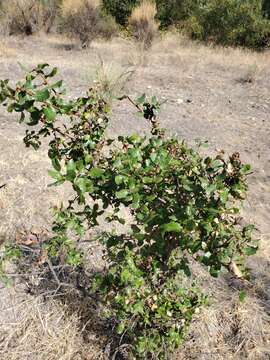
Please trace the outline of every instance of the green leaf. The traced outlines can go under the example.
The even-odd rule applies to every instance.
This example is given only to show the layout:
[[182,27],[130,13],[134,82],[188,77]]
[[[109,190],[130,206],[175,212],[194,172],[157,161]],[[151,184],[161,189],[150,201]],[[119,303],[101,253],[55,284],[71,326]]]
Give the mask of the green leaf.
[[49,88],[53,89],[57,88],[61,88],[63,84],[63,80],[60,80],[56,82],[49,86]]
[[38,64],[37,69],[38,70],[42,70],[47,67],[49,67],[49,64],[47,63],[40,63],[42,64]]
[[216,278],[218,278],[220,272],[221,271],[214,266],[211,266],[209,271],[211,275],[212,276]]
[[52,170],[49,170],[48,173],[50,176],[58,181],[62,180],[63,177],[62,176],[60,172]]
[[242,174],[249,174],[251,171],[251,165],[249,164],[245,164],[247,165],[242,166],[241,171]]
[[76,165],[73,159],[69,160],[69,161],[66,166],[66,179],[69,181],[73,182],[76,176]]
[[54,67],[51,72],[46,75],[46,78],[50,77],[54,77],[57,73],[58,70],[57,67]]
[[245,249],[244,251],[247,256],[251,256],[257,253],[258,249],[258,247],[253,247],[252,246],[245,248]]
[[125,328],[126,328],[124,323],[123,322],[121,323],[117,326],[117,334],[121,335],[125,330]]
[[75,181],[74,185],[78,187],[83,194],[87,192],[91,192],[93,189],[93,185],[92,181],[87,178],[80,178]]
[[124,180],[124,177],[120,175],[117,175],[115,178],[115,183],[118,185],[122,184]]
[[144,104],[146,100],[146,94],[142,94],[141,96],[137,98],[137,101],[136,99],[137,104]]
[[216,171],[217,170],[220,168],[222,168],[224,165],[222,161],[220,160],[215,160],[213,161],[212,161],[211,165],[212,169]]
[[56,117],[56,114],[53,108],[51,107],[47,107],[43,109],[43,112],[45,116],[47,121],[49,122],[53,122]]
[[239,294],[239,300],[241,303],[245,302],[246,297],[247,295],[245,291],[240,291]]
[[125,267],[121,273],[121,279],[122,283],[126,284],[127,283],[132,279],[132,277],[128,269],[126,268]]
[[35,93],[35,97],[36,101],[43,102],[49,99],[50,95],[50,93],[48,89],[46,87],[45,89],[38,91]]
[[222,191],[220,194],[220,198],[222,202],[223,203],[225,204],[227,202],[229,193],[228,190],[224,190],[226,191]]
[[183,184],[183,187],[186,191],[191,192],[193,191],[193,187],[191,183],[189,182],[187,182]]
[[52,158],[51,161],[54,168],[56,170],[59,172],[61,170],[61,166],[59,160],[56,158]]
[[144,314],[144,307],[142,302],[137,302],[139,303],[134,304],[133,308],[134,314]]
[[171,223],[164,224],[162,227],[162,231],[163,235],[166,233],[170,232],[179,233],[182,231],[182,228],[180,224],[176,222],[169,222]]
[[34,108],[32,112],[30,114],[30,118],[27,122],[28,125],[33,126],[38,124],[41,116],[41,111],[36,108]]
[[93,178],[101,178],[103,176],[104,172],[104,170],[96,167],[94,168],[92,168],[89,173],[89,175]]
[[213,191],[214,193],[216,189],[216,185],[214,184],[212,184],[206,188],[206,194],[209,195],[213,193]]
[[72,159],[70,160],[69,160],[66,166],[67,171],[74,171],[75,173],[76,169],[76,165],[73,159]]
[[123,190],[116,192],[116,197],[119,199],[123,199],[127,197],[129,193],[128,190]]

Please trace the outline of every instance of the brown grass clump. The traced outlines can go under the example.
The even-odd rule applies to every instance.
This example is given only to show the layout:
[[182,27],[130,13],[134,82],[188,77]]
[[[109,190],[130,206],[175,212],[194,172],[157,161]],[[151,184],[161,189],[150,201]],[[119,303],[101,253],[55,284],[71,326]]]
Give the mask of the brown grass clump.
[[20,34],[31,35],[36,32],[41,31],[49,32],[54,24],[57,13],[58,7],[58,0],[49,0],[46,4],[40,1],[34,0],[10,0],[2,4],[1,10],[3,23],[4,27],[4,31],[10,35],[16,34]]
[[73,38],[77,38],[80,40],[83,47],[87,47],[96,37],[100,35],[106,38],[110,38],[116,31],[116,27],[115,23],[112,18],[103,17],[101,13],[101,0],[64,0],[61,7],[61,20],[60,31],[64,33]]
[[152,43],[158,32],[158,24],[155,18],[157,13],[156,4],[150,0],[143,0],[140,5],[135,8],[132,13],[130,17],[129,22],[132,32],[136,40],[142,43],[145,48],[149,48],[152,44]]

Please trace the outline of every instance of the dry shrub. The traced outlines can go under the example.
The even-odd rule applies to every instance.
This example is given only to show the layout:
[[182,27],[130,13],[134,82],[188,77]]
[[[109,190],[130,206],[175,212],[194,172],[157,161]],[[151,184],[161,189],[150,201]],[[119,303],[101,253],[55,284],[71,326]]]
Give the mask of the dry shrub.
[[134,9],[130,17],[129,22],[132,32],[137,41],[141,42],[146,49],[150,47],[152,43],[158,32],[158,24],[155,18],[157,13],[156,4],[150,0],[143,0],[140,5],[135,8]]
[[100,0],[64,0],[62,4],[61,11],[62,20],[60,28],[61,32],[65,33],[71,37],[78,38],[81,42],[83,47],[88,46],[92,41],[92,40],[98,36],[100,30],[101,12],[101,4]]
[[37,0],[8,0],[2,4],[2,8],[1,10],[4,28],[4,29],[9,35],[18,34],[32,35],[34,33],[40,31],[44,31],[48,33],[54,25],[57,13],[58,7],[58,0],[47,0],[46,2]]
[[102,13],[102,17],[101,17],[99,22],[98,27],[99,36],[107,40],[111,39],[116,35],[117,35],[119,29],[117,24],[115,20],[111,15],[103,14]]

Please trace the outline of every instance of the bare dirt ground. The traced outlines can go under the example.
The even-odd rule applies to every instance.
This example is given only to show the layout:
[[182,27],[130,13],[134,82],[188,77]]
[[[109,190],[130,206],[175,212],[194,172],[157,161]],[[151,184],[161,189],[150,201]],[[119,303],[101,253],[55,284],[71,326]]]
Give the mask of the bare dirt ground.
[[[231,279],[225,278],[215,282],[209,280],[206,286],[213,295],[213,307],[202,312],[195,321],[187,345],[175,355],[174,359],[223,359],[270,359],[270,277],[269,273],[270,257],[270,61],[270,53],[259,53],[229,49],[213,49],[188,42],[175,36],[170,36],[156,43],[148,53],[142,53],[131,41],[116,39],[110,42],[96,42],[87,50],[82,51],[73,44],[58,37],[39,36],[25,39],[12,38],[2,41],[0,47],[0,79],[9,78],[13,81],[20,79],[24,73],[18,63],[30,69],[40,62],[47,62],[59,68],[61,77],[65,79],[70,96],[79,95],[85,91],[94,77],[102,59],[109,72],[119,74],[124,71],[131,71],[132,75],[125,85],[127,94],[133,97],[145,93],[167,99],[160,116],[162,124],[168,131],[192,143],[198,138],[209,141],[209,150],[222,149],[229,153],[237,151],[241,154],[242,159],[252,165],[253,173],[249,178],[250,192],[243,214],[246,220],[255,223],[259,230],[257,235],[261,241],[260,251],[250,261],[252,285],[245,303],[239,305],[237,287]],[[17,360],[100,359],[107,358],[103,338],[87,325],[87,337],[79,313],[73,312],[71,316],[66,304],[63,308],[56,300],[45,304],[39,299],[27,296],[14,289],[0,291],[0,358],[4,360]],[[15,116],[10,116],[0,109],[0,184],[6,184],[5,188],[0,189],[0,239],[12,239],[18,228],[36,226],[49,226],[51,217],[48,207],[64,199],[66,189],[46,188],[50,181],[47,172],[50,166],[45,147],[36,152],[25,148],[22,141],[25,128],[18,124]],[[137,117],[129,104],[123,102],[114,105],[113,119],[110,130],[113,134],[148,131],[142,120]],[[201,277],[207,276],[200,272]]]

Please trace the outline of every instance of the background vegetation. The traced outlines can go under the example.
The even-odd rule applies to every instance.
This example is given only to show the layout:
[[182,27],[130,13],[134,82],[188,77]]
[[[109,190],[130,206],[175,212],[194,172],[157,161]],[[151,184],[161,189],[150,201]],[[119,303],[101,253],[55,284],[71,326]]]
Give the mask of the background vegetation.
[[[122,29],[126,29],[137,38],[141,39],[145,44],[145,36],[141,35],[146,32],[148,37],[152,39],[158,25],[162,31],[172,27],[194,39],[229,46],[243,46],[256,49],[261,49],[269,46],[270,32],[270,4],[269,0],[226,0],[222,1],[214,0],[171,0],[167,1],[163,0],[150,1],[152,7],[156,7],[155,16],[156,22],[153,18],[153,11],[139,11],[143,1],[135,0],[105,0],[101,1],[91,0],[1,0],[2,28],[9,34],[23,33],[29,35],[42,30],[48,32],[54,29],[80,39],[83,45],[89,45],[92,39],[98,36],[108,38],[117,31],[116,22]],[[134,30],[134,10],[136,14],[136,30]]]

